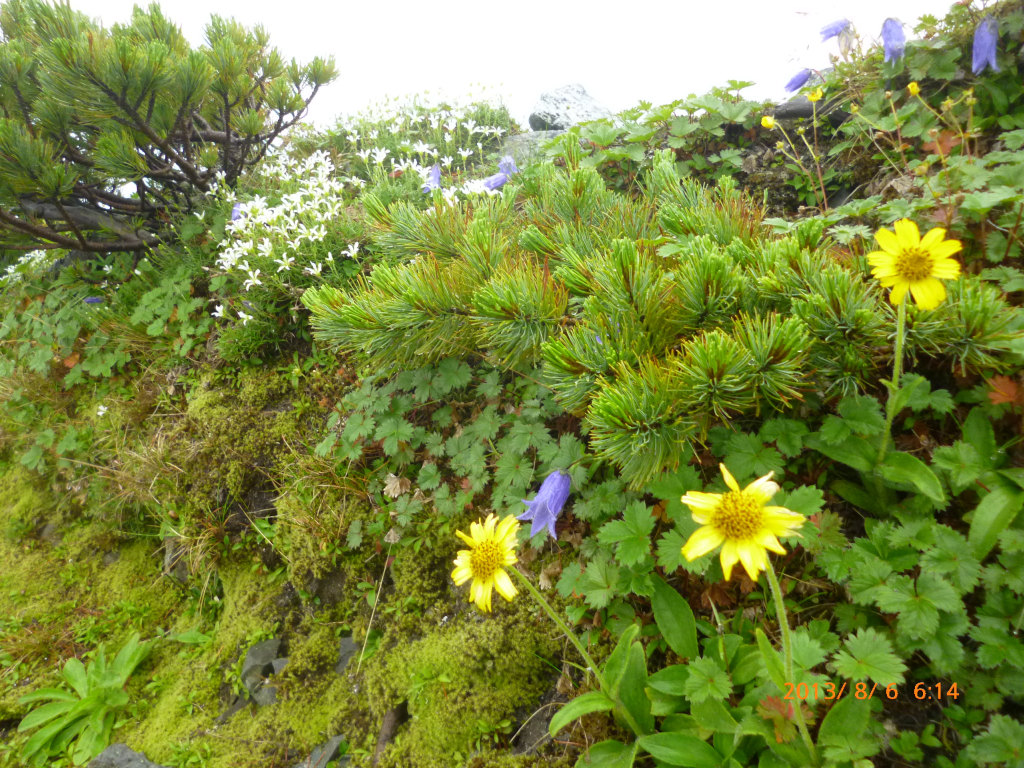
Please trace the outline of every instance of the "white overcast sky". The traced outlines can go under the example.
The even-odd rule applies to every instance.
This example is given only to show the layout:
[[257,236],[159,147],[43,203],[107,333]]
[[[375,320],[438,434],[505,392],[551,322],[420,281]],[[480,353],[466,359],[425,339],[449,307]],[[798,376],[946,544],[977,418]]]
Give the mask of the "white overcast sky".
[[[513,115],[523,126],[539,93],[577,81],[606,106],[616,112],[646,100],[661,104],[726,83],[729,79],[756,81],[757,85],[743,93],[749,98],[782,100],[784,83],[801,67],[824,68],[837,41],[821,44],[818,29],[839,18],[850,18],[867,43],[878,39],[883,20],[892,15],[907,24],[907,37],[921,14],[945,15],[951,0],[857,0],[840,3],[820,0],[691,0],[611,2],[604,0],[544,0],[540,2],[469,0],[387,0],[380,2],[341,0],[178,0],[161,4],[166,15],[180,26],[193,45],[203,44],[205,26],[212,14],[233,17],[246,25],[263,24],[285,59],[334,55],[341,75],[315,98],[308,118],[321,125],[331,124],[338,114],[356,112],[385,97],[437,91],[462,99],[488,85],[485,94],[500,94]],[[129,20],[134,0],[71,0],[72,6],[107,25]]]

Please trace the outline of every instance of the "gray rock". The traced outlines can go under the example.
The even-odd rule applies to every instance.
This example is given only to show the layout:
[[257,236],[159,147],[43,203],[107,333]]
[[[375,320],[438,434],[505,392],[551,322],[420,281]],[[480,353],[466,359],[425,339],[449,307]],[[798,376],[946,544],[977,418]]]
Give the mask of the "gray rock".
[[143,755],[132,750],[123,744],[115,744],[110,746],[88,764],[88,768],[164,768],[150,761]]
[[40,538],[54,547],[59,546],[62,542],[63,538],[56,525],[52,523],[47,523],[41,530],[39,534]]
[[246,707],[249,703],[248,699],[244,696],[237,696],[228,709],[216,718],[215,722],[222,724],[228,720],[232,716]]
[[273,660],[272,665],[272,674],[279,674],[287,665],[289,661],[289,657],[281,657]]
[[612,112],[594,100],[580,84],[571,84],[542,94],[533,109],[529,119],[530,126],[534,131],[565,130],[579,123],[613,117]]
[[248,649],[242,666],[241,679],[248,692],[252,694],[262,685],[263,679],[274,673],[273,662],[277,657],[281,642],[280,638],[273,638],[260,642]]
[[339,655],[338,660],[334,668],[337,674],[343,674],[351,659],[360,652],[361,646],[354,642],[351,637],[344,637],[340,639]]
[[[293,766],[293,768],[324,768],[328,762],[337,758],[340,747],[344,740],[343,735],[337,735],[321,745],[313,749],[309,757]],[[339,759],[339,765],[347,765],[350,761],[350,757],[346,755]]]
[[523,167],[530,163],[545,159],[543,144],[547,141],[565,133],[564,130],[534,131],[507,137],[502,145],[501,156],[510,155],[515,159],[517,166]]
[[164,575],[181,584],[187,583],[189,574],[187,563],[185,559],[186,550],[180,539],[175,536],[164,537],[164,560],[163,571]]
[[265,684],[261,684],[252,694],[252,701],[259,706],[267,706],[273,704],[277,701],[276,690],[276,686]]

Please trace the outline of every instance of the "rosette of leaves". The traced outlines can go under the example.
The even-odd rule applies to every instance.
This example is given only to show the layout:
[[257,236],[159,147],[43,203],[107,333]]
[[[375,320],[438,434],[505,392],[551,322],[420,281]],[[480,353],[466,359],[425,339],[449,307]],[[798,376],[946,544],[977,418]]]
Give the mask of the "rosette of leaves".
[[108,666],[104,646],[100,645],[87,667],[77,658],[69,659],[61,672],[70,690],[55,688],[38,690],[21,698],[19,703],[51,702],[37,707],[24,718],[18,727],[19,732],[38,729],[29,739],[22,752],[22,759],[31,766],[43,766],[53,757],[70,752],[73,765],[85,765],[107,747],[118,713],[129,703],[129,696],[123,689],[132,673],[145,660],[151,649],[151,642],[141,643],[136,632]]

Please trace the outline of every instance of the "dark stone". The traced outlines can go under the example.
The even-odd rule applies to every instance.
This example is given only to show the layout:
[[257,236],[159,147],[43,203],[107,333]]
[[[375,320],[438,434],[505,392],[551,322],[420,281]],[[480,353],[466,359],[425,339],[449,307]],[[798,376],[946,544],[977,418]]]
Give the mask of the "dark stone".
[[241,679],[247,691],[251,694],[257,690],[265,678],[273,673],[273,660],[277,658],[281,642],[280,638],[273,638],[260,642],[248,649],[242,666]]
[[245,708],[249,703],[248,699],[244,696],[237,696],[227,710],[219,716],[217,717],[215,722],[222,724],[235,714]]
[[519,717],[527,718],[519,730],[515,741],[512,745],[512,754],[533,754],[546,744],[552,740],[548,732],[550,721],[560,707],[552,705],[568,700],[566,696],[560,694],[556,683],[550,687],[541,698],[537,705],[528,709],[523,709]]
[[164,537],[164,566],[163,571],[164,575],[183,585],[187,583],[189,574],[187,563],[185,559],[185,548],[178,537],[174,536]]
[[120,551],[115,549],[104,553],[103,560],[104,565],[108,566],[118,562],[120,558]]
[[135,752],[123,744],[115,744],[110,746],[88,764],[88,768],[164,768],[150,761],[142,754]]
[[287,665],[289,661],[288,657],[282,657],[273,660],[272,665],[272,674],[279,674]]
[[48,522],[39,533],[39,537],[54,547],[59,546],[62,542],[63,538],[56,525]]
[[340,639],[339,655],[338,660],[334,668],[337,674],[343,674],[351,659],[360,652],[361,646],[354,642],[351,637],[344,637]]
[[[318,747],[314,748],[308,758],[296,764],[293,768],[324,768],[328,762],[337,758],[341,745],[344,741],[343,735],[337,735]],[[347,765],[350,761],[350,757],[346,755],[339,759],[339,765]]]
[[276,686],[265,684],[261,684],[252,694],[252,701],[259,706],[267,706],[273,704],[277,701],[276,692]]

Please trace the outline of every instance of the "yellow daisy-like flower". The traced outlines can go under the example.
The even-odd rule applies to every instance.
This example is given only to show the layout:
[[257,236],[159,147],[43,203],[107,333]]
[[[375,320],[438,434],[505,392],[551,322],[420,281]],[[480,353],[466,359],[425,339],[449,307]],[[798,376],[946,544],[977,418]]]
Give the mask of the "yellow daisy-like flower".
[[916,96],[920,93],[920,89],[919,84],[915,81],[913,81],[908,84],[907,89],[908,93],[912,96]]
[[803,515],[778,506],[765,506],[779,489],[779,485],[771,480],[773,471],[753,482],[742,490],[724,464],[720,464],[722,475],[730,491],[721,494],[690,491],[680,500],[690,507],[693,519],[703,526],[692,534],[682,549],[682,554],[691,562],[722,545],[721,562],[725,579],[730,580],[734,564],[741,562],[750,578],[756,581],[760,572],[768,567],[766,549],[784,555],[786,551],[779,542],[778,537],[798,536],[805,519]]
[[823,90],[819,87],[813,91],[807,94],[808,100],[812,102],[816,102],[820,100],[823,96]]
[[882,250],[869,253],[866,258],[872,268],[872,275],[878,279],[883,287],[892,288],[889,301],[899,306],[909,289],[917,305],[923,309],[935,309],[946,297],[946,289],[941,280],[954,280],[960,278],[961,264],[949,257],[963,249],[961,243],[955,240],[945,240],[946,229],[934,228],[921,237],[917,225],[909,219],[902,219],[894,223],[895,233],[884,229],[875,232],[875,239]]
[[762,117],[761,124],[763,128],[770,129],[774,129],[776,125],[776,122],[773,117],[766,115]]
[[458,587],[472,578],[468,601],[474,602],[481,611],[490,612],[492,608],[492,587],[509,602],[519,593],[502,566],[509,566],[517,562],[515,551],[519,523],[512,514],[499,521],[492,512],[483,523],[475,522],[471,524],[471,536],[456,530],[457,535],[470,546],[470,550],[460,550],[454,562],[456,566],[451,575]]

